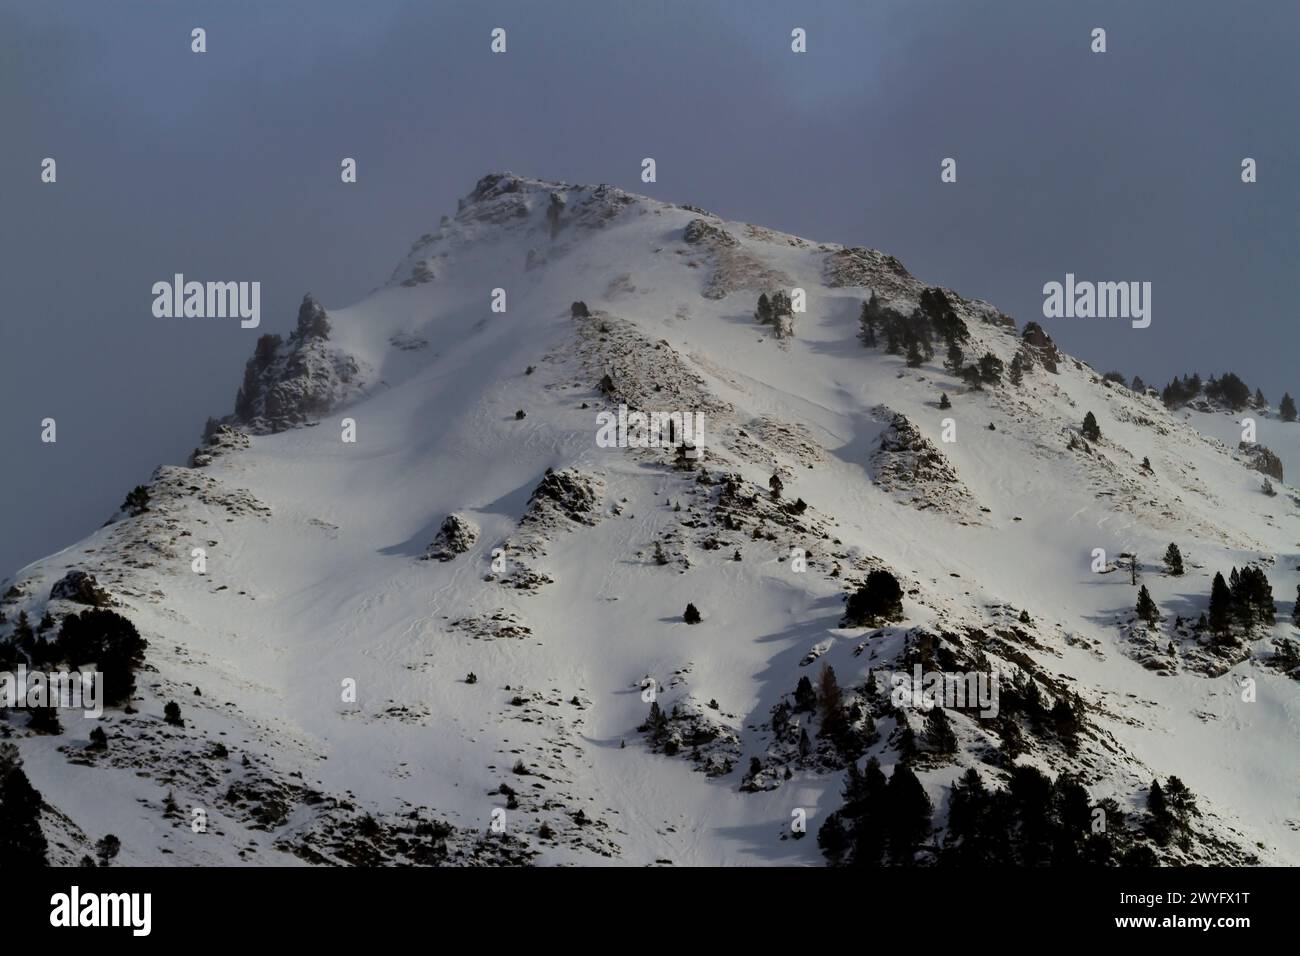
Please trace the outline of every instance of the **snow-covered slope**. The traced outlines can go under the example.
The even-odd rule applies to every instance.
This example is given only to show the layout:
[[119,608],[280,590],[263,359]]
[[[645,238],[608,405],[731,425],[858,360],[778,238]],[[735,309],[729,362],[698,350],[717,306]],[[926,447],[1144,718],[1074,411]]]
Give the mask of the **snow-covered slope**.
[[[211,424],[189,467],[162,467],[151,480],[148,511],[125,513],[81,542],[19,572],[3,607],[8,621],[80,609],[49,592],[69,570],[88,570],[150,643],[133,713],[107,711],[108,752],[84,750],[93,721],[65,715],[62,736],[32,735],[14,710],[6,721],[47,810],[43,820],[55,862],[75,861],[106,831],[122,838],[121,863],[470,862],[741,864],[823,863],[814,833],[841,801],[845,762],[806,713],[778,740],[772,710],[827,662],[878,727],[862,754],[897,764],[903,724],[925,725],[862,689],[868,675],[924,660],[1033,680],[1049,702],[1076,693],[1087,716],[1076,748],[1032,732],[1023,763],[1077,775],[1095,801],[1110,796],[1138,819],[1151,779],[1178,775],[1199,797],[1198,840],[1167,858],[1300,863],[1300,708],[1296,681],[1274,666],[1272,638],[1290,636],[1300,532],[1292,489],[1267,497],[1242,454],[1068,356],[1025,370],[1023,381],[972,390],[935,358],[916,367],[859,340],[859,312],[870,293],[908,313],[926,287],[889,256],[796,238],[605,187],[576,187],[499,174],[485,177],[438,230],[418,240],[385,287],[348,309],[305,301],[293,338],[258,346],[234,416]],[[1277,624],[1218,654],[1190,626],[1205,609],[1214,572],[1262,564],[1277,597]],[[949,784],[972,766],[995,788],[1006,780],[999,723],[953,711],[956,754],[923,753],[913,762],[944,827]],[[704,413],[703,458],[683,469],[670,448],[601,448],[597,413],[618,408]],[[877,567],[903,582],[905,619],[882,628],[839,628],[844,596]],[[1010,365],[1022,333],[992,306],[948,295],[969,331],[968,358],[991,353]],[[792,337],[777,339],[753,318],[760,292],[805,290]],[[1134,553],[1163,621],[1135,627],[1127,553]],[[680,744],[666,748],[642,731],[650,680]],[[1272,422],[1265,443],[1289,462],[1300,456],[1295,426]],[[1175,541],[1188,573],[1167,577],[1159,560]],[[180,703],[184,728],[161,721],[165,701]],[[1103,438],[1083,441],[1079,425],[1090,410]],[[206,810],[207,833],[190,827],[192,807]],[[780,503],[767,490],[774,471],[784,484]],[[703,614],[694,627],[681,619],[688,602]],[[801,723],[814,752],[798,755]],[[803,810],[810,838],[791,830]]]

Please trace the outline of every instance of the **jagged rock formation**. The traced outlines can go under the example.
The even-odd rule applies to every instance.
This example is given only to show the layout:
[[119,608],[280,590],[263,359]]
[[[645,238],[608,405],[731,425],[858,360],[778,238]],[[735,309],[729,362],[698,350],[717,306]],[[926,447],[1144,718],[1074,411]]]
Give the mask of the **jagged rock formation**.
[[363,368],[356,358],[329,345],[330,323],[325,309],[308,293],[300,306],[295,330],[286,342],[277,335],[264,335],[259,338],[255,352],[246,365],[243,383],[237,395],[234,415],[224,423],[240,425],[253,434],[268,434],[305,424],[328,413],[341,403],[359,394],[363,385]]

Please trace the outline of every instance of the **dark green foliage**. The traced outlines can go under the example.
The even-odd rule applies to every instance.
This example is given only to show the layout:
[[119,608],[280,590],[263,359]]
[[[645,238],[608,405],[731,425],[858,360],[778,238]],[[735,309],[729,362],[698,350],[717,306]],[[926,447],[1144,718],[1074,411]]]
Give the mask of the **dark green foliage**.
[[683,616],[684,622],[689,625],[694,625],[700,623],[702,619],[699,611],[693,603],[688,603]]
[[817,700],[816,692],[806,674],[799,678],[794,694],[795,704],[795,712],[811,712],[816,708]]
[[1217,379],[1212,377],[1206,382],[1205,391],[1207,398],[1227,405],[1234,410],[1239,410],[1246,407],[1251,399],[1251,392],[1248,386],[1237,376],[1233,373],[1227,372]]
[[1296,405],[1289,393],[1285,393],[1281,401],[1279,408],[1279,415],[1282,421],[1287,422],[1292,422],[1296,421],[1297,415]]
[[1164,560],[1168,573],[1173,576],[1180,576],[1184,574],[1184,567],[1181,553],[1178,547],[1175,543],[1170,543],[1164,556]]
[[1086,413],[1083,421],[1081,431],[1083,436],[1090,441],[1099,441],[1101,437],[1101,431],[1093,413],[1090,411]]
[[109,866],[119,853],[121,846],[119,838],[112,834],[108,834],[96,843],[96,855],[102,868]]
[[949,399],[946,393],[941,393],[939,404],[940,409],[949,409],[952,407]]
[[958,742],[945,709],[941,706],[935,706],[927,713],[926,718],[925,738],[928,749],[933,753],[941,755],[950,755],[956,753],[958,746]]
[[1012,386],[1019,387],[1023,382],[1024,365],[1019,351],[1013,358],[1009,368],[1008,378]]
[[1228,589],[1230,594],[1232,619],[1245,631],[1257,625],[1274,625],[1276,612],[1270,584],[1263,570],[1251,564],[1238,571],[1234,566],[1228,580]]
[[916,853],[922,842],[930,835],[933,806],[927,794],[908,764],[902,762],[896,766],[890,779],[886,795],[887,819],[885,831],[889,860],[895,865],[913,866]]
[[133,517],[149,511],[150,494],[148,488],[143,485],[137,485],[126,497],[120,509]]
[[1208,612],[1208,626],[1211,633],[1217,640],[1221,641],[1230,638],[1232,613],[1232,596],[1226,583],[1221,573],[1217,573],[1213,579]]
[[134,671],[143,661],[147,643],[128,619],[110,610],[92,609],[69,615],[63,619],[56,644],[58,656],[75,669],[94,664],[104,685],[105,704],[116,705],[127,701],[134,690]]
[[985,384],[994,385],[1000,384],[1004,363],[991,352],[987,352],[979,361],[979,371],[981,382]]
[[1158,621],[1159,615],[1158,609],[1150,595],[1146,585],[1141,585],[1136,606],[1136,613],[1138,618],[1153,625]]
[[10,870],[43,867],[47,864],[47,843],[40,827],[40,813],[42,802],[40,795],[32,786],[23,769],[17,749],[12,744],[0,744],[0,870]]
[[165,722],[171,725],[181,727],[185,725],[180,713],[180,709],[177,703],[173,701],[168,701],[164,708],[164,716]]
[[919,347],[918,341],[912,336],[908,341],[906,356],[906,365],[913,368],[918,367],[923,363],[924,359]]
[[883,622],[895,621],[903,619],[902,590],[896,578],[888,570],[876,569],[870,572],[865,583],[848,598],[844,617],[841,623],[841,627],[874,627]]

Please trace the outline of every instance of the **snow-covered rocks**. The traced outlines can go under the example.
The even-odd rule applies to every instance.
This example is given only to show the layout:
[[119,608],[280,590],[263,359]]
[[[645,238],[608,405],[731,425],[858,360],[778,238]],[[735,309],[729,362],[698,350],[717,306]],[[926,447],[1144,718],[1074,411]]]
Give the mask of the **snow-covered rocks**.
[[953,465],[939,450],[907,417],[884,406],[880,406],[872,411],[878,418],[890,422],[881,435],[878,448],[871,458],[874,480],[879,486],[917,509],[936,509],[963,516],[967,520],[976,520],[978,507]]
[[215,458],[250,447],[251,443],[250,437],[240,429],[229,424],[222,424],[213,419],[209,419],[204,434],[202,442],[190,455],[189,464],[190,468],[201,468],[210,465]]
[[701,294],[707,299],[722,299],[734,292],[745,290],[758,294],[775,289],[788,289],[794,284],[789,275],[765,262],[759,255],[744,245],[722,227],[703,219],[694,219],[685,227],[682,237],[699,258],[688,260],[695,264],[705,264],[710,270]]
[[55,582],[50,591],[50,600],[63,600],[93,607],[108,607],[113,601],[107,591],[100,587],[94,575],[80,570],[72,570]]
[[449,561],[470,549],[478,539],[479,529],[473,522],[461,515],[451,514],[445,518],[434,540],[429,546],[424,555],[424,559],[435,559],[441,561]]
[[299,310],[296,328],[286,343],[278,335],[264,335],[258,341],[254,356],[246,364],[243,383],[237,395],[234,416],[227,422],[240,424],[253,434],[274,433],[311,422],[361,393],[364,383],[364,368],[357,358],[329,344],[330,326],[328,313],[309,293],[304,298]]

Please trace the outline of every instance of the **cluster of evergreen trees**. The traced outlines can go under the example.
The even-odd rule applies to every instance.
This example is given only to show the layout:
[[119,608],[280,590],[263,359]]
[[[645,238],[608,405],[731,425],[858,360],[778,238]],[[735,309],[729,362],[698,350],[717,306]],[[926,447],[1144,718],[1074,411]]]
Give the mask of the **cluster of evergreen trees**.
[[[842,807],[831,814],[818,832],[818,845],[831,864],[848,866],[915,865],[920,858],[942,866],[972,867],[1005,866],[1153,866],[1157,861],[1154,851],[1141,840],[1118,803],[1109,797],[1094,806],[1084,785],[1066,773],[1053,780],[1032,765],[1013,766],[1005,789],[990,789],[973,767],[952,784],[947,827],[941,840],[933,839],[932,802],[906,762],[899,763],[888,780],[873,756],[862,770],[851,764],[845,783]],[[1153,780],[1140,830],[1158,845],[1190,846],[1190,817],[1197,815],[1194,795],[1174,776],[1163,787]]]
[[1199,816],[1194,794],[1177,776],[1170,776],[1162,789],[1158,780],[1153,780],[1148,792],[1147,802],[1148,816],[1144,825],[1145,830],[1159,846],[1174,844],[1186,851],[1191,847],[1191,818]]
[[840,627],[874,627],[886,622],[903,620],[902,589],[896,578],[888,570],[876,569],[870,572],[865,583],[848,597]]
[[47,864],[47,843],[40,827],[41,796],[32,786],[25,773],[16,747],[11,744],[0,744],[0,870],[41,867]]
[[[64,618],[54,639],[48,639],[43,635],[53,628],[54,622],[47,612],[37,629],[32,628],[25,612],[20,613],[8,640],[0,643],[0,669],[12,669],[20,660],[35,668],[48,668],[63,665],[75,670],[93,664],[104,689],[104,702],[112,707],[128,702],[135,688],[134,670],[143,663],[146,643],[130,620],[113,611],[105,609],[89,609],[79,613],[70,614]],[[43,716],[37,713],[34,718],[39,722]],[[51,725],[50,732],[57,732]]]
[[[990,352],[969,363],[961,345],[970,340],[969,328],[956,313],[951,301],[940,288],[927,288],[921,293],[918,306],[906,315],[882,303],[874,292],[862,308],[860,318],[860,338],[867,347],[876,347],[883,341],[886,354],[904,354],[908,367],[917,367],[934,359],[936,341],[942,341],[945,348],[944,367],[974,389],[1000,384],[1006,368],[1002,360]],[[1033,365],[1026,357],[1019,354],[1013,358],[1009,374],[1012,385],[1021,385],[1024,371]]]
[[1256,566],[1247,566],[1242,569],[1232,568],[1229,578],[1226,582],[1221,573],[1216,573],[1212,583],[1208,612],[1201,620],[1202,629],[1207,628],[1216,641],[1221,643],[1231,641],[1234,626],[1244,634],[1259,624],[1271,626],[1275,623],[1276,611],[1270,584],[1264,572]]
[[783,291],[776,291],[770,297],[765,293],[761,294],[757,303],[755,318],[760,324],[772,326],[774,338],[785,338],[793,334],[793,308],[790,296]]
[[[1235,411],[1250,407],[1261,410],[1268,406],[1268,401],[1259,388],[1253,391],[1236,373],[1227,372],[1217,378],[1212,377],[1204,381],[1197,372],[1174,379],[1161,391],[1162,402],[1169,408],[1176,408],[1193,400],[1203,393],[1207,399],[1227,406]],[[1283,421],[1294,422],[1297,416],[1296,404],[1287,392],[1279,404],[1279,416]],[[1135,379],[1134,390],[1141,380]]]

